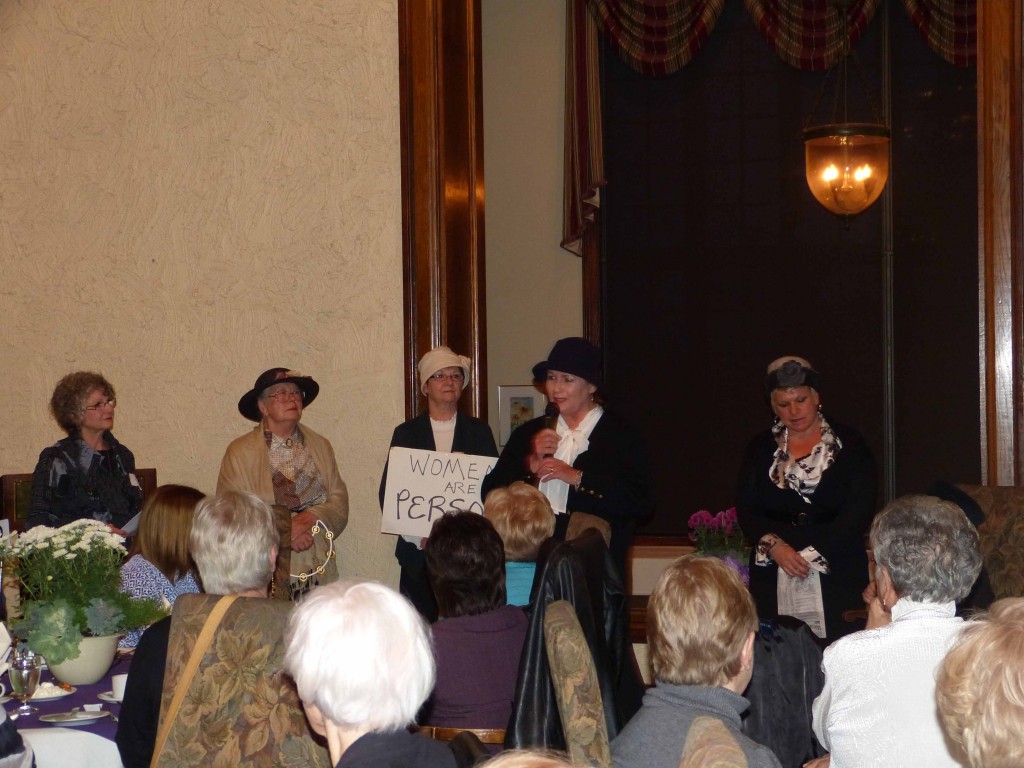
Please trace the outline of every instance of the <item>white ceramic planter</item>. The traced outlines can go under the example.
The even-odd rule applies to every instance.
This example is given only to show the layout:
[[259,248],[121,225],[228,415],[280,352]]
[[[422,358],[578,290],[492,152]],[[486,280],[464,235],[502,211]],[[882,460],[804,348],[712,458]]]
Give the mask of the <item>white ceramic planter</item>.
[[104,677],[109,670],[116,654],[119,634],[98,637],[84,637],[80,643],[78,657],[57,664],[53,663],[48,664],[50,671],[59,681],[72,685],[89,685],[97,682]]

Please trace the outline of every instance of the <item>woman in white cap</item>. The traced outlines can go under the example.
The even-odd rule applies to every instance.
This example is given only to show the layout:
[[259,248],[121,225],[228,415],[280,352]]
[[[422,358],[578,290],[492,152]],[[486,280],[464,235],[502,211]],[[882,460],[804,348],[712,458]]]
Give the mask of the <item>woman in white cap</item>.
[[[427,408],[417,416],[399,425],[394,431],[390,446],[414,449],[495,457],[498,453],[492,432],[486,422],[458,411],[459,398],[470,381],[471,359],[455,353],[446,346],[438,346],[424,354],[418,364],[421,392],[426,398]],[[437,605],[428,583],[425,557],[419,540],[413,537],[398,537],[395,553],[401,567],[400,590],[429,622],[438,619]],[[379,488],[380,502],[383,510],[387,473],[386,463]]]
[[311,377],[286,368],[272,368],[261,374],[252,388],[240,398],[237,409],[245,418],[258,423],[252,430],[229,444],[222,461],[217,484],[217,495],[227,491],[250,491],[270,505],[284,506],[292,512],[290,572],[300,578],[293,578],[293,591],[303,591],[311,586],[336,580],[338,576],[331,538],[340,535],[348,520],[348,492],[339,472],[332,446],[328,440],[307,427],[298,427],[303,411],[319,394],[319,384]]

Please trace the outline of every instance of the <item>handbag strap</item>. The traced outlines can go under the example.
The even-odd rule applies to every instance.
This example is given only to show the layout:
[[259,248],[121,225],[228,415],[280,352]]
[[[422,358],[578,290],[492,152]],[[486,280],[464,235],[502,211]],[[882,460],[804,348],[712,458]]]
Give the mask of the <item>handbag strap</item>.
[[211,643],[214,634],[221,621],[233,602],[237,599],[237,595],[221,596],[214,606],[204,623],[179,681],[165,717],[159,730],[150,767],[155,768],[160,757],[181,704],[189,688],[201,661]]

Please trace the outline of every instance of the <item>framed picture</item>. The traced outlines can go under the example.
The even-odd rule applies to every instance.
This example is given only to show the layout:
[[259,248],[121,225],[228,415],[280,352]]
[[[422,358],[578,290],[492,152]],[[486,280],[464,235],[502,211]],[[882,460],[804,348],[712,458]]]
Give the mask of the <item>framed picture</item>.
[[547,404],[546,395],[533,385],[498,385],[499,413],[499,447],[504,447],[514,429],[527,421],[543,415]]

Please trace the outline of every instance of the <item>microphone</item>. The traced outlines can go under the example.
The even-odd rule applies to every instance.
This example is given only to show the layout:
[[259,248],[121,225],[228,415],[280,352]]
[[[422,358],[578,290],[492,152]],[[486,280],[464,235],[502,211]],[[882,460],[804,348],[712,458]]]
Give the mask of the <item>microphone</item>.
[[[545,429],[557,430],[557,424],[559,416],[559,408],[557,404],[553,402],[549,402],[545,409],[544,424]],[[543,458],[547,458],[553,456],[553,454],[545,454]]]

